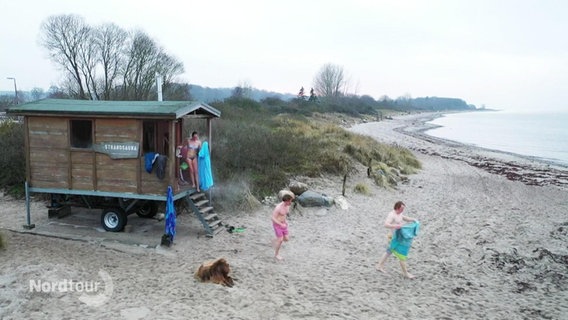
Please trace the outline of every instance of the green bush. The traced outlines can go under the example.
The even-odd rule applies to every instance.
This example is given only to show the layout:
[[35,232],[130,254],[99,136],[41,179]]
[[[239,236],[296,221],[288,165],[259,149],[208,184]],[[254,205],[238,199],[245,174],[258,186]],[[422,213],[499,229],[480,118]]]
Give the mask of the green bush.
[[354,188],[354,192],[359,193],[365,195],[370,195],[370,191],[368,186],[367,185],[362,183],[357,183]]
[[0,169],[0,188],[4,190],[9,194],[16,197],[22,197],[24,194],[25,172],[25,166],[26,160],[24,150],[24,133],[23,124],[21,123],[8,120],[9,121],[0,121],[0,151]]
[[[269,107],[259,108],[258,103],[243,99],[233,99],[228,102],[214,104],[222,113],[222,118],[214,120],[212,160],[214,176],[217,182],[246,181],[247,189],[257,198],[273,195],[286,186],[291,176],[304,176],[315,177],[325,174],[331,174],[341,176],[352,174],[362,164],[367,167],[382,166],[386,176],[374,175],[370,177],[380,186],[392,186],[402,179],[401,174],[410,174],[421,166],[410,151],[399,147],[382,144],[369,137],[352,133],[336,125],[297,113],[282,113],[285,107],[280,107],[277,112]],[[397,169],[392,174],[391,168]]]

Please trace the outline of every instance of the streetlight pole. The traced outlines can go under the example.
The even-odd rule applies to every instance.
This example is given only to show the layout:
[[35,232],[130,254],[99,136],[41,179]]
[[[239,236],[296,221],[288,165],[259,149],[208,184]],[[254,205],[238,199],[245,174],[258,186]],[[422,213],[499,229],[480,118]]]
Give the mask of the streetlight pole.
[[15,99],[14,100],[15,104],[18,104],[18,95],[17,91],[16,78],[12,77],[7,77],[8,80],[13,80],[14,86],[15,95]]

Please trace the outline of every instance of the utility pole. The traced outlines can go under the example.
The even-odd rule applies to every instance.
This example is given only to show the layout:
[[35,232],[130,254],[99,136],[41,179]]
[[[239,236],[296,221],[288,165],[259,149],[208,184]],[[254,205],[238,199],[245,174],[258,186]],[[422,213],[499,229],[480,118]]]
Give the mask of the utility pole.
[[12,77],[7,77],[8,80],[13,80],[14,86],[15,97],[14,100],[14,104],[18,104],[18,95],[17,91],[16,78]]

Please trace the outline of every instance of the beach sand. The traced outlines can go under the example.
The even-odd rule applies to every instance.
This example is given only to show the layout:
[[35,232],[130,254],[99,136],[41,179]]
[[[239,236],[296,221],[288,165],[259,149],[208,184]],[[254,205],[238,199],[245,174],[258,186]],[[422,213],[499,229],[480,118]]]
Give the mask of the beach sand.
[[[397,117],[393,120],[355,125],[349,130],[372,136],[381,142],[393,143],[412,149],[424,167],[394,190],[374,187],[364,170],[348,179],[346,197],[348,208],[301,208],[290,213],[291,239],[281,249],[284,262],[275,261],[270,243],[273,236],[270,218],[273,205],[266,205],[254,212],[219,213],[225,223],[247,228],[241,233],[222,232],[212,238],[204,237],[197,218],[186,212],[179,213],[175,244],[168,248],[159,246],[164,221],[129,218],[133,231],[110,234],[100,230],[99,213],[81,211],[63,219],[48,220],[44,201],[33,201],[30,210],[35,229],[24,231],[26,209],[24,201],[0,197],[0,229],[7,241],[7,249],[0,251],[0,319],[568,319],[568,193],[565,182],[566,170],[503,154],[421,136],[427,114]],[[386,265],[387,275],[374,269],[386,246],[384,219],[397,199],[407,204],[404,214],[418,219],[421,224],[420,233],[413,243],[408,260],[409,271],[417,277],[412,280],[403,278],[397,261],[391,256]],[[236,284],[231,288],[196,281],[192,276],[202,262],[223,257],[230,263]],[[341,194],[341,178],[299,179],[314,191],[337,197]],[[43,289],[50,289],[50,282],[60,285],[66,278],[82,284],[98,283],[97,290],[91,293],[79,292],[77,283],[74,292],[30,290],[43,283]],[[537,177],[525,181],[503,170],[496,173],[489,170],[496,165],[505,168],[519,167],[523,175]],[[353,187],[358,183],[368,184],[371,195],[355,194]]]

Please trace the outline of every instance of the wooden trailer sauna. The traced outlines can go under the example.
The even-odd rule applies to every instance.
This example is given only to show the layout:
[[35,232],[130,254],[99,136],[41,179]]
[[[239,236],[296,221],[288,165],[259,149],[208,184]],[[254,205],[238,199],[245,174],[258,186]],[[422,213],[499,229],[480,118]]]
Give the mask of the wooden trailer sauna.
[[150,217],[156,214],[158,201],[166,201],[168,185],[172,187],[174,200],[195,197],[195,190],[180,183],[180,160],[176,154],[176,149],[190,133],[184,131],[184,120],[191,118],[203,119],[207,124],[208,145],[211,149],[211,121],[220,116],[220,111],[204,103],[192,101],[108,101],[45,99],[9,108],[8,115],[22,116],[25,132],[26,176],[26,200],[28,204],[28,225],[32,225],[29,220],[29,193],[46,193],[52,196],[50,213],[76,206],[102,209],[101,222],[106,231],[121,231],[126,224],[128,215],[134,213],[142,217]]

